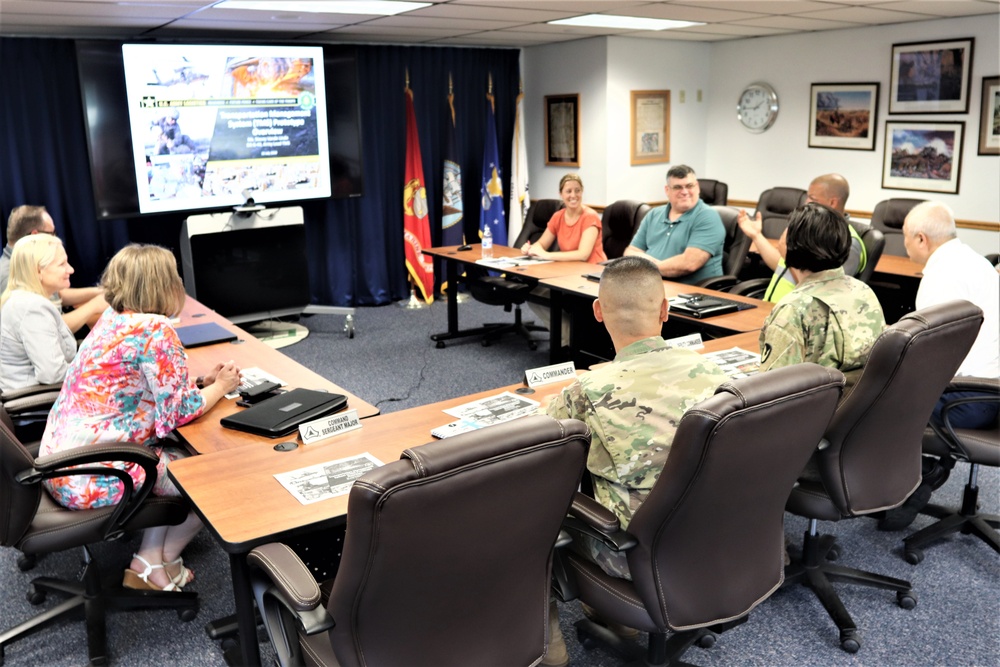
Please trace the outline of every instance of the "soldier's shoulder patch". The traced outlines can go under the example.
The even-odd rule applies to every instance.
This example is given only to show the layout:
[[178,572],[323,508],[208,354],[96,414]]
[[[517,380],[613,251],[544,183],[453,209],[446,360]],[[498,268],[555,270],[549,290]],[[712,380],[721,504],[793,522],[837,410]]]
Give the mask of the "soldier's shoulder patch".
[[770,355],[772,351],[772,347],[770,343],[765,343],[761,351],[761,363],[766,362]]

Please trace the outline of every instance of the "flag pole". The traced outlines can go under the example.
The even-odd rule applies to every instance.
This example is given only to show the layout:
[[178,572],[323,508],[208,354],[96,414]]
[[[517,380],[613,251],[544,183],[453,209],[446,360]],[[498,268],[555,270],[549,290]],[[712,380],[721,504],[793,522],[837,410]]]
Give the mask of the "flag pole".
[[[410,296],[408,300],[396,302],[399,306],[405,309],[412,310],[420,309],[430,306],[417,298],[417,285],[413,275],[408,272],[408,283],[410,287]],[[408,67],[404,69],[405,78],[404,95],[413,96],[410,87],[410,80]],[[409,157],[409,145],[406,151]],[[419,160],[419,144],[418,146],[418,162]],[[404,221],[404,230],[407,224]],[[410,178],[409,173],[406,178]]]

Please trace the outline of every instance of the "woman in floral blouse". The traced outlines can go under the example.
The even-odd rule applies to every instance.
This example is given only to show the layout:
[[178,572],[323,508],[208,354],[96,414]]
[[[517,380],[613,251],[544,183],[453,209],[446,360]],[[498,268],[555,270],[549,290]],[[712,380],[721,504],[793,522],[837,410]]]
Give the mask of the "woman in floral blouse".
[[[239,384],[239,370],[232,361],[220,365],[204,379],[204,388],[199,390],[188,373],[186,355],[170,320],[183,306],[185,295],[172,252],[158,246],[128,245],[111,259],[100,282],[110,305],[90,333],[71,364],[58,399],[52,407],[40,447],[40,457],[76,448],[113,443],[133,443],[147,446],[160,457],[153,495],[176,496],[180,494],[166,476],[166,464],[186,455],[168,439],[174,429],[198,417]],[[129,588],[176,591],[194,577],[180,559],[181,552],[200,529],[201,522],[192,511],[182,524],[147,529],[122,583]],[[118,503],[123,486],[111,477],[76,476],[54,478],[44,483],[56,502],[69,509],[90,509]],[[138,489],[146,476],[138,465],[110,461],[104,464],[128,471]]]

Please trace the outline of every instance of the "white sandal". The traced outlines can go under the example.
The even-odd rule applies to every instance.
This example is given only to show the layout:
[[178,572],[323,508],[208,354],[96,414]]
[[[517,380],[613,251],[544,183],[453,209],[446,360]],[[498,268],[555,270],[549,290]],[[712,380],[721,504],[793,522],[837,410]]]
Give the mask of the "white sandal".
[[[171,561],[164,561],[163,567],[170,567],[179,566],[179,573],[175,576],[171,576],[171,580],[179,589],[191,583],[194,579],[194,575],[193,571],[185,567],[181,556]],[[171,575],[167,571],[168,576]]]
[[180,588],[172,579],[170,583],[163,587],[159,587],[154,583],[149,581],[149,577],[155,569],[165,569],[163,564],[152,565],[141,556],[134,554],[133,558],[139,560],[146,566],[142,573],[138,573],[130,568],[125,570],[123,580],[123,587],[136,590],[147,590],[171,592],[180,591]]

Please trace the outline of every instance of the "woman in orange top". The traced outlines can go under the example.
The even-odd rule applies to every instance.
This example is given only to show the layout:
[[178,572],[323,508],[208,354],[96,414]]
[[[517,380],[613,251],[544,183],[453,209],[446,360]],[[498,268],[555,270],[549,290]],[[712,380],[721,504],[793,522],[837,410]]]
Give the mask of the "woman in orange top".
[[[524,254],[551,261],[583,261],[597,263],[608,260],[603,249],[601,219],[595,211],[582,203],[583,186],[579,174],[567,174],[561,179],[559,190],[565,208],[556,212],[548,222],[546,230],[536,243],[526,243],[521,249]],[[548,251],[554,241],[558,241],[559,251]]]

